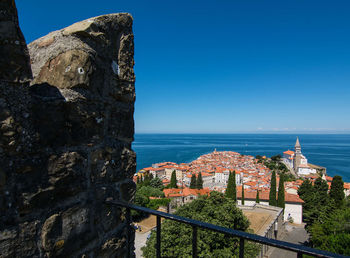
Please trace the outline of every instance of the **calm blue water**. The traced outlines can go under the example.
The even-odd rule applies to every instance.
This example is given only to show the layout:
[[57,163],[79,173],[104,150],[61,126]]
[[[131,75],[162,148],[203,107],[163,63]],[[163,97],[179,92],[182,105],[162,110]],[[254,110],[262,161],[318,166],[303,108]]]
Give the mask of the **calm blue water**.
[[[150,166],[154,163],[169,161],[179,163],[183,162],[187,163],[197,158],[199,156],[214,151],[215,147],[219,151],[234,151],[248,155],[263,155],[270,156],[283,153],[287,149],[293,150],[297,135],[281,134],[177,134],[136,134],[133,148],[137,155],[137,169]],[[304,135],[298,134],[303,152],[310,163],[316,164],[327,168],[327,174],[331,176],[337,175],[341,175],[344,181],[350,182],[350,134],[344,135],[322,135],[308,134]]]

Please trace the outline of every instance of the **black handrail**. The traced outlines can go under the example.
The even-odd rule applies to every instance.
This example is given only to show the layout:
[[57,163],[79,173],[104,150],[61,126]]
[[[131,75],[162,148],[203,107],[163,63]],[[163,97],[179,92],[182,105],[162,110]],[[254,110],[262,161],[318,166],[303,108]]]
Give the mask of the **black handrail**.
[[[298,257],[302,257],[302,254],[305,254],[317,257],[347,257],[341,255],[308,247],[301,245],[296,244],[278,240],[260,236],[242,231],[235,230],[191,219],[172,214],[167,213],[147,208],[134,205],[129,203],[113,200],[108,200],[107,203],[117,205],[122,207],[127,208],[127,216],[130,216],[130,209],[150,214],[157,216],[157,242],[156,246],[157,252],[157,257],[161,257],[161,246],[160,242],[161,222],[160,217],[191,225],[193,229],[192,247],[193,257],[197,257],[197,227],[202,228],[225,234],[234,237],[240,237],[240,244],[239,257],[244,257],[244,240],[249,240],[261,244],[275,247],[291,251],[296,252]],[[130,221],[130,218],[127,218],[128,222]]]

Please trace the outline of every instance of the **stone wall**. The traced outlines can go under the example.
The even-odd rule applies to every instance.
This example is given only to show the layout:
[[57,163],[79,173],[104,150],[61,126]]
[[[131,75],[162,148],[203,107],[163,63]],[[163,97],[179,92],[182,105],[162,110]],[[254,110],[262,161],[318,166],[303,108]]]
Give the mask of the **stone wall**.
[[33,42],[27,47],[18,24],[16,7],[13,0],[0,0],[0,115],[0,257],[124,257],[128,252],[127,224],[124,212],[119,208],[104,204],[105,199],[111,198],[130,201],[135,191],[135,186],[131,179],[136,170],[136,157],[131,148],[134,132],[133,114],[135,102],[132,18],[129,14],[113,14],[96,17],[75,24],[65,29],[53,32]]

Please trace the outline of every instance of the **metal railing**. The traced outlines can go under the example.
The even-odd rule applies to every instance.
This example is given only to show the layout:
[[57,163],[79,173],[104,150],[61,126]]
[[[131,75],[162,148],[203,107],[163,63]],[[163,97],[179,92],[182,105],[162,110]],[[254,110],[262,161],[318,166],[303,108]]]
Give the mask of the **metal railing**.
[[[155,215],[157,219],[156,220],[156,257],[161,258],[161,218],[169,219],[192,226],[192,257],[198,257],[197,246],[197,229],[201,228],[221,233],[233,237],[239,237],[240,241],[239,250],[239,257],[244,258],[244,246],[245,240],[252,241],[257,243],[291,251],[297,253],[297,257],[303,257],[303,254],[310,255],[316,257],[346,257],[341,255],[308,247],[301,245],[278,240],[264,237],[242,231],[235,230],[187,218],[163,212],[150,209],[119,201],[111,200],[106,203],[126,208],[126,218],[129,225],[131,224],[131,209],[149,214]],[[128,250],[132,250],[130,245]],[[131,245],[131,241],[127,242]],[[132,257],[131,253],[128,257]],[[130,229],[128,233],[131,233]]]

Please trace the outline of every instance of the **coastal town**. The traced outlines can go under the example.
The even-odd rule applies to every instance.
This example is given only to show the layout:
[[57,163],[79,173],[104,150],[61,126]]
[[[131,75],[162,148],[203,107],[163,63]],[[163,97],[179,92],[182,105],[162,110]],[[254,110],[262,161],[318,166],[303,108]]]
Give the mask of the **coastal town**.
[[[265,165],[269,158],[265,157],[257,157],[246,155],[231,151],[215,151],[201,156],[189,163],[185,163],[177,164],[173,162],[165,162],[153,164],[151,167],[142,168],[133,179],[136,181],[138,177],[149,175],[160,178],[164,186],[169,185],[171,177],[175,170],[177,184],[177,188],[167,188],[163,190],[165,197],[169,198],[178,205],[182,205],[195,199],[200,195],[208,194],[212,191],[216,191],[225,193],[229,177],[230,172],[234,172],[236,185],[238,205],[242,205],[242,193],[244,190],[244,206],[255,206],[257,192],[259,190],[260,204],[265,205],[269,205],[269,196],[272,170]],[[299,140],[297,137],[293,152],[287,149],[280,157],[280,162],[284,164],[292,178],[284,183],[285,197],[284,220],[292,221],[297,224],[302,224],[303,205],[303,201],[298,195],[298,189],[305,179],[309,179],[312,183],[319,177],[325,180],[330,188],[333,178],[326,175],[326,168],[308,163],[307,158],[302,154]],[[194,174],[198,178],[199,174],[203,181],[203,189],[190,189],[191,179]],[[344,183],[344,188],[345,196],[350,195],[350,183]],[[280,179],[278,172],[276,178],[277,186]]]

